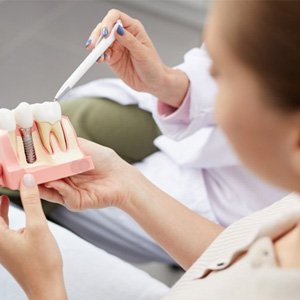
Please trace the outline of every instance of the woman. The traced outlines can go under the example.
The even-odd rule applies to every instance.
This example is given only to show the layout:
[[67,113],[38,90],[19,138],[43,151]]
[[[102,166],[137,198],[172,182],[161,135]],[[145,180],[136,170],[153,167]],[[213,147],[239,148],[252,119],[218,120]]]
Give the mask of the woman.
[[[96,167],[94,171],[65,180],[50,183],[41,188],[42,195],[75,210],[113,206],[119,207],[130,215],[150,234],[186,269],[190,268],[165,299],[197,299],[201,296],[206,299],[288,299],[296,299],[299,294],[300,271],[296,269],[299,265],[299,236],[300,204],[298,196],[292,196],[253,216],[243,219],[222,232],[222,228],[194,214],[154,186],[129,165],[117,157],[113,151],[82,140],[81,146],[94,158]],[[243,161],[260,176],[286,189],[300,191],[299,180],[300,127],[299,108],[299,74],[300,59],[299,50],[300,7],[297,2],[287,1],[216,1],[209,19],[206,35],[206,44],[213,61],[212,72],[218,82],[217,117],[219,122]],[[139,47],[135,38],[126,28],[130,28],[138,36],[142,30],[141,25],[118,12],[110,14],[110,27],[118,18],[122,19],[125,29],[119,29],[118,41],[126,48],[115,48],[115,62],[113,52],[107,54],[112,58],[111,64],[119,62],[118,67],[131,67],[138,62]],[[25,287],[28,282],[19,271],[14,273],[12,258],[3,246],[13,242],[8,238],[1,243],[1,259],[6,266]],[[59,291],[62,284],[50,277]],[[167,86],[169,73],[160,80]],[[122,65],[119,61],[122,57],[127,64]],[[164,92],[160,91],[160,97],[165,97]],[[122,40],[122,36],[127,36],[126,41]],[[129,60],[124,59],[127,53]],[[56,263],[61,266],[57,257]],[[138,59],[130,57],[129,53]],[[146,38],[143,45],[148,43]]]

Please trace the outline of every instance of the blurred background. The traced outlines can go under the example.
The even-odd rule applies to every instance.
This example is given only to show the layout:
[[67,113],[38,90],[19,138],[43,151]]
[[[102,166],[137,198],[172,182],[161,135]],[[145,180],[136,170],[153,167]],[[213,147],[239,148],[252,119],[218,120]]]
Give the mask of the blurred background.
[[[33,1],[23,0],[0,0],[0,93],[0,108],[14,108],[22,101],[34,103],[52,100],[58,89],[67,78],[88,54],[85,48],[85,44],[92,30],[111,8],[117,8],[138,19],[142,22],[158,50],[164,62],[171,66],[181,63],[185,52],[192,48],[201,44],[201,35],[209,0],[85,0],[77,1],[37,0]],[[156,277],[171,286],[181,275],[181,271],[174,271],[170,267],[157,264],[147,264],[139,267]],[[103,65],[95,65],[78,84],[82,84],[95,79],[114,76],[105,64]]]
[[[165,63],[172,66],[181,62],[186,51],[192,47],[200,45],[201,37],[201,30],[204,20],[207,1],[203,0],[89,0],[76,1],[38,0],[33,1],[21,0],[17,1],[11,0],[4,1],[0,0],[0,36],[1,40],[0,49],[0,107],[13,108],[19,103],[23,101],[32,103],[52,100],[58,89],[71,73],[88,54],[84,46],[89,35],[96,25],[106,14],[110,8],[117,8],[142,21]],[[84,83],[99,78],[114,76],[106,66],[95,65],[86,75],[80,83]]]

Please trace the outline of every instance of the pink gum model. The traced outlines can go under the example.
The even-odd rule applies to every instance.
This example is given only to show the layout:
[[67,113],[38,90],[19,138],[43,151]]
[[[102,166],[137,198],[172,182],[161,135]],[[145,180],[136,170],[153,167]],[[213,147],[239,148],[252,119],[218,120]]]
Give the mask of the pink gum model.
[[[18,157],[12,146],[8,132],[4,130],[0,130],[0,163],[2,167],[2,174],[0,171],[0,186],[15,190],[19,189],[21,180],[26,173],[31,173],[35,178],[37,185],[51,181],[60,179],[88,171],[93,169],[94,167],[91,157],[85,156],[79,147],[76,134],[70,122],[67,117],[62,117],[61,124],[64,132],[67,125],[69,129],[72,128],[78,149],[82,155],[82,157],[72,160],[68,159],[64,162],[61,162],[53,165],[49,164],[45,164],[37,166],[31,165],[24,167],[20,164]],[[68,155],[73,150],[68,148],[68,137],[65,133],[65,138],[67,145],[67,149],[64,154],[66,158]],[[36,124],[33,126],[33,132],[37,130]],[[45,152],[46,156],[51,154],[46,154],[46,149]],[[19,136],[19,133],[15,134]]]

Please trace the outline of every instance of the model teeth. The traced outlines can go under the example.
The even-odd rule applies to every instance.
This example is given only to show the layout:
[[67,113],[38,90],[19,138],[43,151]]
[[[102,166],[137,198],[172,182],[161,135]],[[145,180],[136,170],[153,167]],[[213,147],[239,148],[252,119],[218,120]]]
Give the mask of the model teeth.
[[33,115],[31,106],[27,103],[25,102],[21,102],[17,107],[14,112],[15,112],[15,118],[16,122],[21,128],[26,129],[31,128],[33,125]]
[[45,103],[33,105],[33,110],[34,118],[37,123],[37,125],[42,142],[47,151],[51,154],[52,153],[51,140],[51,133],[55,136],[62,150],[66,151],[67,147],[62,127],[60,122],[62,114],[61,113],[61,108],[59,102],[45,102]]
[[0,109],[0,129],[5,130],[9,132],[15,131],[16,129],[16,122],[15,117],[13,112],[7,109],[3,108],[4,109]]
[[32,105],[34,118],[36,122],[46,122],[52,124],[52,125],[61,120],[61,116],[62,116],[60,104],[57,102],[43,102],[45,103],[36,104]]

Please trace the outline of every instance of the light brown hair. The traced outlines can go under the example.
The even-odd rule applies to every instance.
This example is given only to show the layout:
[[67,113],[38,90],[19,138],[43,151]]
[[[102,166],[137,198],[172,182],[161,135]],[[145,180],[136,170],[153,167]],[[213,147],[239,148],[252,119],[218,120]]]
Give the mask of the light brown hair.
[[225,32],[227,41],[237,57],[259,75],[263,81],[264,86],[268,89],[271,95],[269,100],[278,107],[287,111],[295,111],[300,109],[300,1],[279,0],[275,1],[269,0],[240,0],[238,1],[231,1],[233,5],[228,5],[233,8],[229,31]]

